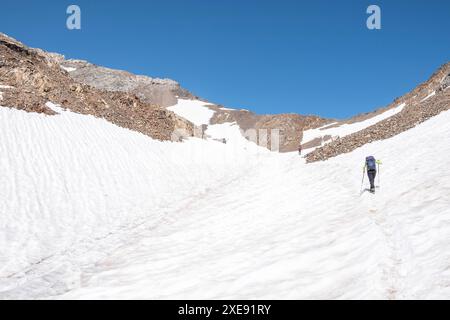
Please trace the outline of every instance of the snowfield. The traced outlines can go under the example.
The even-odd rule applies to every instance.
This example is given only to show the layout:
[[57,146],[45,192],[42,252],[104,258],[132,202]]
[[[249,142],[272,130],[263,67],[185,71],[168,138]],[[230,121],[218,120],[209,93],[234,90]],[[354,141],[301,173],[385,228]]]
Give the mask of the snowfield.
[[[450,157],[450,112],[446,112],[410,130],[388,140],[371,143],[350,153],[322,162],[307,165],[297,154],[271,153],[239,138],[234,124],[210,126],[207,133],[213,137],[228,137],[228,144],[192,139],[184,143],[159,142],[93,117],[76,114],[60,109],[57,116],[46,116],[0,107],[0,298],[91,299],[203,299],[446,299],[450,298],[450,176],[446,159]],[[376,195],[360,192],[363,160],[370,153],[383,161]],[[188,120],[208,121],[206,113],[185,114]]]

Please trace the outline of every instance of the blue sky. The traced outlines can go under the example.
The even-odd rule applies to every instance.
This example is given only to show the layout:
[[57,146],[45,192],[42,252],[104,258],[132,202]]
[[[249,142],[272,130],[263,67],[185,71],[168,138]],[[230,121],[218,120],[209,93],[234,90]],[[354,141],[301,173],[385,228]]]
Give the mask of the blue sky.
[[[236,108],[247,108],[259,113],[288,113],[315,114],[326,117],[343,118],[384,106],[424,81],[441,65],[450,60],[450,0],[388,0],[297,1],[279,0],[195,0],[147,1],[139,0],[117,1],[85,0],[25,1],[2,1],[0,30],[31,46],[64,54],[68,57],[84,59],[97,64],[141,74],[175,79],[192,92],[213,102]],[[382,29],[373,31],[366,29],[366,8],[372,4],[380,5],[382,12]],[[82,12],[82,29],[71,31],[66,28],[66,7],[71,4],[79,5]]]

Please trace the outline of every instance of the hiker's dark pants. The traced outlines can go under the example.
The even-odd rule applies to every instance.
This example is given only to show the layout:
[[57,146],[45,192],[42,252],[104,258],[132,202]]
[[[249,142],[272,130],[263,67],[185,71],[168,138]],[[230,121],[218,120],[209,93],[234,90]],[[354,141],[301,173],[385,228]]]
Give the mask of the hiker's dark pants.
[[370,183],[370,187],[371,189],[375,189],[375,184],[374,181],[375,183],[376,172],[377,174],[376,170],[368,170],[367,172]]

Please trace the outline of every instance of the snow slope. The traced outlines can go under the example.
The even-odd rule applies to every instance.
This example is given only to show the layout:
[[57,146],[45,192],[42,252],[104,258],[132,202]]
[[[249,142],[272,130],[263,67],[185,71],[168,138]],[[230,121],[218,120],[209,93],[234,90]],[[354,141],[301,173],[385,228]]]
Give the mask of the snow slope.
[[[450,156],[450,112],[445,112],[413,129],[387,140],[378,141],[328,161],[306,165],[297,155],[272,153],[242,141],[224,144],[194,139],[182,144],[159,142],[92,117],[65,112],[53,117],[0,108],[0,129],[5,133],[0,138],[0,231],[0,298],[178,298],[183,299],[216,298],[222,299],[303,298],[337,299],[352,298],[398,299],[450,297],[450,178],[445,159]],[[375,196],[360,191],[362,161],[369,153],[384,161],[381,170],[381,186]],[[211,136],[235,135],[235,127],[209,127]]]
[[321,138],[322,139],[326,136],[337,137],[341,137],[341,138],[369,127],[381,121],[393,116],[398,113],[402,111],[406,104],[403,103],[396,107],[388,110],[380,114],[363,121],[353,123],[349,124],[343,124],[337,127],[327,128],[335,123],[319,128],[307,130],[303,132],[302,144],[307,143],[317,138]]
[[[68,112],[52,104],[46,104],[60,114],[55,116],[47,116],[0,107],[0,205],[0,293],[6,291],[32,267],[61,254],[71,248],[82,250],[97,240],[128,226],[133,226],[143,221],[151,221],[156,225],[165,219],[168,208],[180,206],[193,197],[200,197],[210,188],[216,188],[242,174],[252,164],[247,162],[249,158],[257,160],[257,153],[265,150],[253,148],[255,154],[249,155],[228,145],[192,139],[187,143],[158,142],[138,133],[121,128],[100,119]],[[59,272],[65,273],[65,264],[61,264]],[[68,267],[67,273],[72,273],[72,267]]]

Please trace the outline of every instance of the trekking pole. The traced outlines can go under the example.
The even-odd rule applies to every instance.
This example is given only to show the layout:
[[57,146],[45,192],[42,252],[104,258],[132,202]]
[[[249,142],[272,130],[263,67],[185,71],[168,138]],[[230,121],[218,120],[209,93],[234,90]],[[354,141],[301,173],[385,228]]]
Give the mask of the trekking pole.
[[363,168],[363,173],[361,186],[360,191],[361,192],[363,187],[365,174],[365,170],[364,169],[366,168]]
[[381,176],[380,169],[380,165],[378,162],[378,183],[379,189],[381,187],[380,182],[380,174]]

